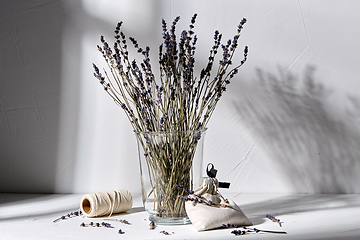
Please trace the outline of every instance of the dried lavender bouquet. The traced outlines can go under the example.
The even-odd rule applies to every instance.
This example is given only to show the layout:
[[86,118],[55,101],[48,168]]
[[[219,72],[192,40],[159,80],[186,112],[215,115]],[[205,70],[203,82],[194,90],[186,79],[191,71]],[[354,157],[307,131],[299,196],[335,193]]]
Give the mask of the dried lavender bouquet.
[[[175,18],[168,31],[166,21],[162,20],[162,32],[163,42],[159,48],[159,59],[160,75],[155,78],[150,61],[150,47],[141,48],[136,40],[132,37],[127,38],[121,30],[122,22],[117,23],[115,34],[115,41],[112,49],[101,35],[102,46],[97,46],[104,58],[110,71],[102,70],[102,73],[94,63],[95,76],[117,105],[123,109],[138,137],[148,168],[152,190],[150,194],[154,194],[155,198],[154,206],[159,217],[177,217],[186,216],[183,202],[176,196],[185,194],[172,186],[176,184],[183,185],[185,189],[192,189],[191,172],[192,161],[195,153],[197,144],[217,104],[230,81],[238,73],[238,69],[246,62],[248,50],[247,45],[243,51],[244,59],[233,67],[232,59],[238,46],[238,40],[246,18],[242,19],[238,26],[236,35],[225,44],[221,44],[222,35],[216,30],[214,36],[214,43],[210,52],[206,67],[201,70],[199,76],[195,76],[194,69],[197,38],[194,31],[194,26],[197,14],[193,14],[188,30],[183,30],[178,41],[175,33],[176,25],[180,17]],[[129,60],[128,43],[132,44],[143,59],[140,64],[135,60]],[[220,50],[222,51],[217,68],[215,58]]]

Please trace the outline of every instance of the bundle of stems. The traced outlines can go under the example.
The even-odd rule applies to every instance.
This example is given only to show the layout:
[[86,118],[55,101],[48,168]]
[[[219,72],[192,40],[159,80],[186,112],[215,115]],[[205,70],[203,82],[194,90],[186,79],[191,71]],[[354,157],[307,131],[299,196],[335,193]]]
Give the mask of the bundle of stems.
[[[195,76],[194,71],[197,37],[194,31],[194,26],[197,14],[193,14],[188,30],[183,30],[178,41],[175,33],[176,25],[181,17],[176,17],[168,31],[166,21],[162,19],[162,32],[163,42],[159,48],[159,61],[160,73],[157,79],[153,73],[149,47],[141,48],[135,38],[131,37],[127,38],[121,30],[122,22],[118,23],[115,30],[115,41],[112,49],[101,35],[102,46],[96,46],[102,54],[110,71],[102,70],[102,73],[94,63],[94,75],[117,105],[123,109],[137,136],[142,149],[151,178],[152,192],[160,200],[156,208],[160,216],[170,217],[183,210],[183,201],[178,201],[179,190],[172,187],[176,183],[191,188],[191,167],[197,144],[216,106],[227,86],[247,59],[248,49],[246,45],[243,52],[244,58],[239,64],[233,66],[232,59],[238,46],[238,40],[246,18],[242,19],[238,26],[236,35],[225,43],[221,44],[222,34],[216,30],[214,36],[214,43],[209,55],[206,67],[201,70],[199,76]],[[128,43],[132,44],[143,59],[140,64],[135,60],[129,60]],[[222,55],[219,59],[217,69],[213,66],[217,63],[215,58],[222,49]]]

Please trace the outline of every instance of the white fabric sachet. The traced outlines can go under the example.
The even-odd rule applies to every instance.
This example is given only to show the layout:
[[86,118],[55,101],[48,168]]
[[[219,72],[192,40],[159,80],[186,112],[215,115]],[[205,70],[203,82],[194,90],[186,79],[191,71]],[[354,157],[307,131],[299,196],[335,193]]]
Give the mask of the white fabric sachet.
[[216,178],[207,177],[202,179],[202,183],[200,187],[194,191],[194,193],[189,195],[185,204],[185,208],[188,215],[192,223],[198,231],[201,231],[218,228],[228,224],[233,224],[239,226],[248,226],[253,224],[251,222],[242,211],[236,204],[235,202],[229,199],[225,199],[218,191],[219,183]]

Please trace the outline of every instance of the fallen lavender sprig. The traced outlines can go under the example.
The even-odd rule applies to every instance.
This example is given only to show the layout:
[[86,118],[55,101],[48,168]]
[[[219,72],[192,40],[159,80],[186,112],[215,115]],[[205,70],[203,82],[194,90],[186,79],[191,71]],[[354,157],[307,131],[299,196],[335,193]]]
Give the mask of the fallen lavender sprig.
[[177,196],[185,201],[185,202],[190,201],[195,203],[199,203],[204,204],[209,206],[218,207],[228,208],[232,208],[234,207],[224,204],[213,203],[212,201],[205,198],[200,195],[195,195],[191,196],[189,195],[187,196],[179,195]]
[[154,230],[156,227],[156,225],[154,221],[150,221],[149,225],[150,229],[150,230]]
[[222,228],[237,228],[240,226],[233,224],[228,224],[230,223],[226,224],[222,224]]
[[190,201],[194,202],[195,203],[205,204],[209,206],[226,208],[230,208],[234,209],[233,207],[228,205],[224,204],[213,203],[212,201],[207,199],[199,194],[195,194],[193,190],[189,190],[186,186],[185,188],[181,185],[175,184],[174,187],[180,190],[183,189],[183,192],[189,195],[178,195],[179,198],[184,200],[185,202]]
[[80,225],[82,227],[103,227],[110,228],[114,228],[110,223],[102,222],[101,223],[97,222],[98,223],[90,222],[89,224],[85,224],[83,221]]
[[116,221],[124,224],[131,225],[131,223],[124,219],[108,219],[106,220]]
[[56,222],[60,220],[63,220],[74,217],[81,215],[83,213],[80,211],[74,211],[76,212],[72,212],[66,215],[60,217],[52,221],[55,222]]
[[170,235],[174,234],[174,232],[171,234],[164,230],[163,230],[159,232],[165,235]]
[[236,236],[241,235],[246,235],[244,234],[248,233],[249,229],[248,231],[242,230],[232,230],[234,231],[230,232]]
[[266,230],[262,230],[255,228],[250,228],[245,226],[241,227],[245,230],[234,230],[230,233],[237,235],[235,236],[240,235],[244,235],[250,233],[257,233],[261,232],[268,233],[283,234],[287,234],[287,232],[281,231],[274,231]]
[[266,217],[271,220],[271,221],[276,222],[278,223],[281,228],[282,226],[281,222],[282,223],[281,221],[280,223],[280,219],[278,219],[271,215],[267,214]]

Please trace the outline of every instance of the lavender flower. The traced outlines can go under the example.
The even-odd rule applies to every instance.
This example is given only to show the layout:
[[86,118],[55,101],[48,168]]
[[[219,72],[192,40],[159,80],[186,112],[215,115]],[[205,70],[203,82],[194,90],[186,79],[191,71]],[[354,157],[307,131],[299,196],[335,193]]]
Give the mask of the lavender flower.
[[54,220],[53,222],[56,222],[60,220],[63,220],[74,217],[81,215],[83,213],[80,211],[75,211],[73,212],[72,212],[68,214],[62,216]]
[[163,234],[166,235],[170,235],[167,231],[163,230],[159,232]]
[[270,220],[274,222],[277,222],[278,223],[281,228],[282,226],[280,220],[281,219],[278,219],[271,215],[267,214],[266,217]]
[[102,227],[111,228],[115,228],[109,223],[104,222],[98,223],[100,222],[93,223],[95,222],[90,222],[89,224],[85,224],[83,221],[80,225],[81,227],[85,227],[89,226],[94,227]]
[[247,232],[248,231],[240,230],[232,230],[234,231],[230,232],[236,236],[241,235],[245,235]]
[[154,221],[150,221],[149,225],[150,229],[150,230],[154,230],[156,227],[156,225]]

